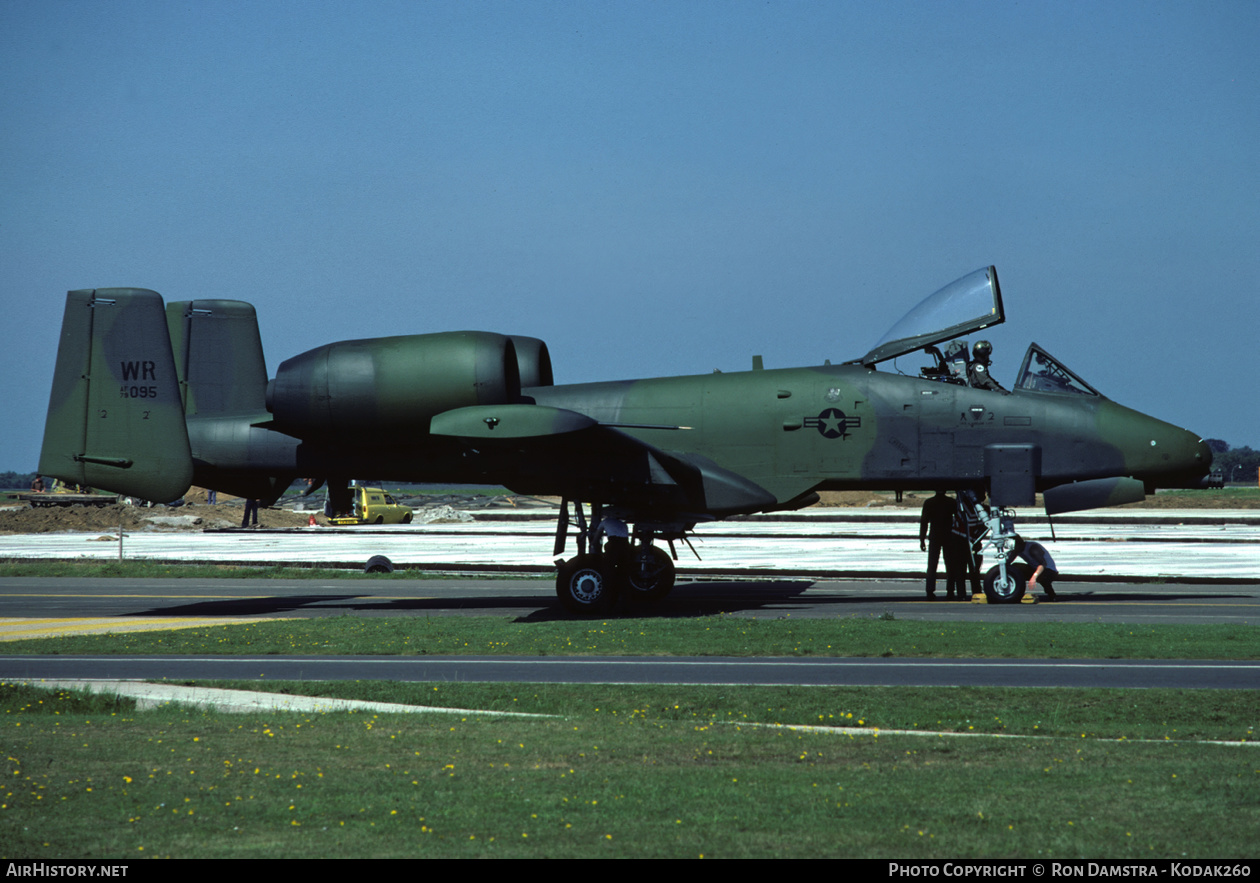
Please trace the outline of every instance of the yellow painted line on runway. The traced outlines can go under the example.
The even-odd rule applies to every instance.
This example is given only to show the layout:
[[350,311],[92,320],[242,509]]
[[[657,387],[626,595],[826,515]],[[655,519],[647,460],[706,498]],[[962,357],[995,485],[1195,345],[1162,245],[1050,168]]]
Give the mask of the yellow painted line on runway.
[[142,632],[261,622],[289,619],[285,617],[270,617],[263,619],[246,619],[235,617],[187,618],[126,617],[122,618],[7,619],[0,619],[0,642],[77,635]]

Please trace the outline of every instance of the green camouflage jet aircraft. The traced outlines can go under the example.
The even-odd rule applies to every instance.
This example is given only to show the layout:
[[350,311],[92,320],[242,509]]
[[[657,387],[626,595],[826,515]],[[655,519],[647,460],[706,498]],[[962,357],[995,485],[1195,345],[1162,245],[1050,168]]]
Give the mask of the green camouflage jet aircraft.
[[[1212,457],[1207,445],[1194,434],[1112,402],[1034,342],[1009,393],[986,376],[988,345],[978,341],[973,359],[960,337],[1005,321],[996,271],[990,266],[961,278],[920,303],[865,356],[844,364],[792,369],[752,371],[556,386],[546,344],[533,338],[467,331],[342,341],[285,360],[269,381],[253,306],[236,300],[198,300],[165,304],[155,291],[121,288],[71,291],[68,295],[39,471],[67,481],[156,501],[178,500],[192,484],[273,504],[298,475],[327,480],[332,509],[348,509],[350,478],[361,476],[408,481],[502,484],[517,493],[563,497],[554,555],[563,553],[572,503],[580,555],[558,563],[557,594],[569,610],[599,612],[621,586],[643,599],[661,598],[674,586],[674,564],[656,540],[673,545],[699,522],[740,514],[800,508],[818,500],[818,490],[956,490],[964,500],[989,498],[993,508],[972,502],[970,515],[983,521],[999,562],[985,580],[991,602],[1019,601],[1025,585],[1005,553],[1014,534],[1009,507],[1031,505],[1040,491],[1050,514],[1136,501],[1156,488],[1205,487]],[[878,370],[877,364],[917,351],[928,353],[935,362],[913,375]],[[629,523],[631,543],[613,541],[602,553],[599,537]]]

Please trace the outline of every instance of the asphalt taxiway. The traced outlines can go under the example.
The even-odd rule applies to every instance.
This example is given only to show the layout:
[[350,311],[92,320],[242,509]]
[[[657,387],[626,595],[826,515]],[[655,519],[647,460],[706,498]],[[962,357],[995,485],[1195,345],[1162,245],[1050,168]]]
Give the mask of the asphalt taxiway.
[[[1056,521],[1052,541],[1048,524],[1026,523],[1023,534],[1049,544],[1066,575],[1056,584],[1062,601],[1002,606],[925,600],[916,518],[903,512],[702,524],[694,541],[701,558],[680,546],[678,587],[662,604],[647,611],[632,609],[627,614],[685,618],[720,613],[748,617],[848,617],[1001,622],[1222,623],[1253,626],[1260,615],[1260,517],[1252,513],[1182,512]],[[523,622],[566,617],[553,593],[550,524],[527,520],[387,528],[127,534],[122,540],[126,558],[254,564],[303,563],[359,569],[371,555],[384,554],[403,567],[433,572],[470,571],[463,578],[309,580],[0,578],[0,641],[56,634],[158,629],[257,619],[333,616],[495,615]],[[597,682],[757,683],[945,684],[1233,687],[1260,690],[1260,663],[1003,660],[653,660],[599,660],[278,658],[250,659],[0,657],[0,678],[376,678],[406,680],[585,680]],[[118,537],[97,533],[0,536],[0,558],[117,558]]]
[[[0,656],[0,679],[106,679],[378,679],[408,681],[481,681],[842,685],[1151,687],[1260,689],[1260,661],[993,660],[985,659],[642,659],[605,657],[552,659],[450,657],[146,657]],[[462,615],[496,615],[521,624],[567,617],[547,579],[462,579],[228,580],[0,579],[0,641],[68,634],[172,629],[284,618]],[[924,600],[918,580],[696,580],[684,580],[663,603],[647,611],[627,610],[625,616],[688,617],[722,614],[756,618],[844,617],[1004,623],[1035,621],[1128,623],[1134,625],[1178,623],[1254,624],[1260,616],[1260,585],[1240,586],[1173,584],[1059,584],[1062,601],[1052,604],[993,605]]]
[[[481,615],[508,617],[524,622],[570,617],[558,604],[552,580],[474,576],[461,579],[158,579],[0,578],[0,640],[99,630],[163,628],[263,618],[336,616]],[[1260,584],[1103,582],[1059,582],[1059,602],[1004,605],[926,600],[921,580],[766,578],[683,578],[664,602],[646,609],[631,606],[618,614],[663,617],[686,617],[724,614],[757,618],[857,617],[947,621],[1017,622],[1024,621],[1101,622],[1140,624],[1199,623],[1253,624],[1260,620]]]

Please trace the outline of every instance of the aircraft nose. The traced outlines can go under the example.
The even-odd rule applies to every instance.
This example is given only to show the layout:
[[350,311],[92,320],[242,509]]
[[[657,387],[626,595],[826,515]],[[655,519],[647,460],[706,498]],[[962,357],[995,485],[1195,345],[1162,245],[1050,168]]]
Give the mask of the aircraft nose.
[[1214,456],[1212,451],[1204,439],[1199,439],[1196,452],[1196,458],[1201,461],[1206,469],[1210,471]]
[[1206,442],[1196,434],[1137,411],[1109,403],[1111,407],[1107,414],[1106,436],[1123,454],[1127,474],[1144,482],[1148,487],[1177,488],[1199,487],[1210,470],[1212,453]]
[[1152,419],[1150,429],[1150,476],[1147,480],[1159,487],[1171,488],[1197,486],[1210,470],[1213,457],[1210,447],[1195,433]]

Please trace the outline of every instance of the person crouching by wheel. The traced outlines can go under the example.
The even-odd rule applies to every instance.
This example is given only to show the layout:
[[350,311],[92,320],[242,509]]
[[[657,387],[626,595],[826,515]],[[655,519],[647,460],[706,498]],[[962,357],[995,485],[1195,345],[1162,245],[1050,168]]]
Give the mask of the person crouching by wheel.
[[1057,597],[1053,588],[1053,582],[1059,574],[1055,566],[1054,560],[1044,546],[1036,542],[1026,542],[1022,537],[1016,536],[1014,540],[1014,548],[1008,558],[1008,565],[1018,557],[1028,563],[1034,570],[1027,583],[1027,591],[1032,592],[1040,585],[1044,593],[1044,601],[1056,601]]

